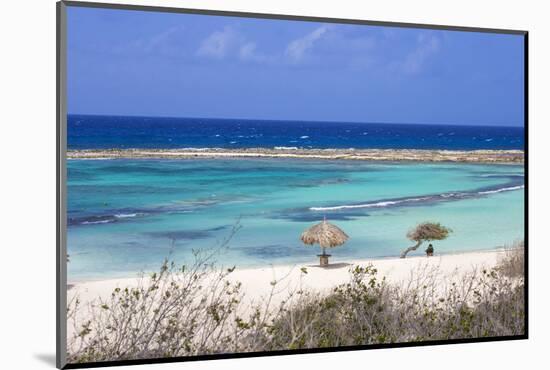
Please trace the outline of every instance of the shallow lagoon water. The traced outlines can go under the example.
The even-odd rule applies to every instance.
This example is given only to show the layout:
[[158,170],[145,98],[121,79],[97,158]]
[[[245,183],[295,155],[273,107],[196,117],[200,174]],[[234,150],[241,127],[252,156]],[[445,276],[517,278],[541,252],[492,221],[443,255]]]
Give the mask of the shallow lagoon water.
[[[411,243],[405,237],[407,230],[424,221],[438,221],[454,230],[449,240],[434,242],[436,253],[447,253],[497,248],[523,238],[524,228],[524,166],[445,163],[402,163],[343,161],[228,159],[194,160],[68,160],[68,250],[70,257],[68,276],[70,281],[135,276],[138,271],[156,270],[164,258],[169,257],[179,263],[189,262],[193,249],[214,247],[230,234],[232,226],[239,222],[241,228],[231,241],[229,251],[221,257],[224,264],[246,267],[282,264],[315,263],[318,247],[305,247],[298,238],[302,231],[325,217],[346,231],[351,239],[342,247],[331,250],[333,261],[377,257],[394,257]],[[413,254],[422,254],[421,248]]]

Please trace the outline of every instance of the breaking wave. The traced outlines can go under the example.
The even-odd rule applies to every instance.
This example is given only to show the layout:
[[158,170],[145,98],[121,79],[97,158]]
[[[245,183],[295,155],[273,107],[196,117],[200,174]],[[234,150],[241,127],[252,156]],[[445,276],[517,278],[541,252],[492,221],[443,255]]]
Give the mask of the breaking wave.
[[482,196],[492,194],[523,189],[525,185],[519,185],[515,186],[510,186],[492,189],[487,189],[470,192],[451,192],[434,195],[423,196],[419,197],[401,198],[383,200],[367,203],[345,205],[341,205],[321,207],[310,207],[309,210],[314,211],[334,211],[350,209],[373,208],[383,208],[395,206],[408,205],[413,203],[422,202],[443,201],[473,198]]

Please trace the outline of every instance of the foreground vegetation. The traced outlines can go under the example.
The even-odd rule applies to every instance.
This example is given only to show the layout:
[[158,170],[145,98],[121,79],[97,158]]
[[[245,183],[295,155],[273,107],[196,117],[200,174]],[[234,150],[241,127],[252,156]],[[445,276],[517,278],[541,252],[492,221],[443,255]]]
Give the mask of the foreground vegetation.
[[327,347],[519,335],[524,333],[525,318],[523,256],[523,243],[516,243],[492,270],[474,270],[469,273],[452,277],[442,276],[436,268],[421,268],[404,284],[396,287],[380,277],[373,266],[356,266],[351,269],[349,282],[336,287],[328,295],[296,289],[283,302],[273,303],[278,281],[272,281],[272,294],[261,304],[252,305],[243,295],[240,284],[228,279],[233,269],[217,270],[212,261],[217,252],[197,253],[193,266],[181,266],[165,263],[157,274],[143,278],[137,287],[114,290],[110,298],[82,306],[76,297],[70,304],[67,311],[69,323],[73,324],[68,346],[68,359],[70,363],[227,353]]

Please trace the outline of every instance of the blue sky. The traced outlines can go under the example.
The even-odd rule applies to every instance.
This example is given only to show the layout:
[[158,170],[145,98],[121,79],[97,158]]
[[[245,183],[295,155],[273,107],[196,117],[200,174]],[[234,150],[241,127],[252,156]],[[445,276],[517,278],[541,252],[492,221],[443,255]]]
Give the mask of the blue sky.
[[73,7],[68,7],[68,113],[92,114],[335,121],[524,126],[523,36],[511,35],[273,20]]

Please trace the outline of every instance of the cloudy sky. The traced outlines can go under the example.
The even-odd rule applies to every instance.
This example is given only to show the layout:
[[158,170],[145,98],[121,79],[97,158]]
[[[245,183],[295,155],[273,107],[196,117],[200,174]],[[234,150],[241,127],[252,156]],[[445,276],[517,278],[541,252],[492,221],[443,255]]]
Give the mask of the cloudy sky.
[[340,121],[484,125],[523,125],[523,36],[306,22],[68,7],[68,113],[124,115]]

